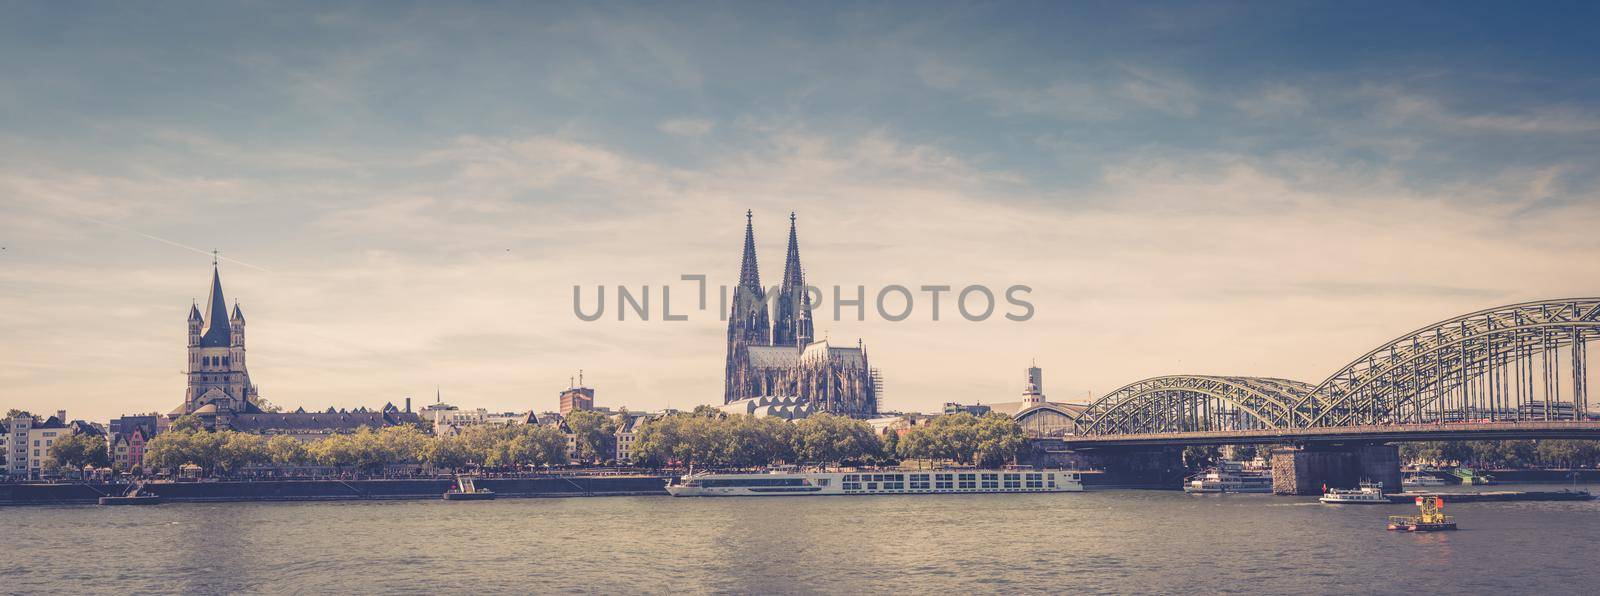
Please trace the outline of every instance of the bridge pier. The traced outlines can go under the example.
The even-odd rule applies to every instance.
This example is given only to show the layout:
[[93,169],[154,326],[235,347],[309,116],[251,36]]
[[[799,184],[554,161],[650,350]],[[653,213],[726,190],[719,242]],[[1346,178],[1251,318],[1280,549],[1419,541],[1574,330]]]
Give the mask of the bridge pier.
[[1282,495],[1320,495],[1324,485],[1330,488],[1352,488],[1363,480],[1382,482],[1386,492],[1398,492],[1402,491],[1398,446],[1383,444],[1333,445],[1313,445],[1286,447],[1274,451],[1272,455],[1273,485],[1274,493]]

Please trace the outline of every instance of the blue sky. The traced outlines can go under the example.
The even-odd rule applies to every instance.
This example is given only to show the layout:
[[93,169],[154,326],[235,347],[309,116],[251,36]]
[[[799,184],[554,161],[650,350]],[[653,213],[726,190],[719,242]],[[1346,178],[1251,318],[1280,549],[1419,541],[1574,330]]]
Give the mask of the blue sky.
[[800,212],[802,249],[813,284],[1029,283],[1040,315],[1026,324],[851,321],[826,325],[834,338],[864,337],[889,386],[886,408],[933,410],[944,401],[1005,401],[1018,392],[1026,360],[1039,358],[1055,399],[1103,393],[1148,375],[1183,372],[1284,376],[1314,382],[1377,343],[1435,320],[1503,302],[1595,293],[1600,96],[1592,5],[1321,3],[1242,4],[1024,3],[862,5],[407,3],[13,4],[0,33],[0,331],[0,405],[96,416],[171,408],[181,398],[182,322],[190,298],[204,299],[209,248],[224,251],[224,282],[250,315],[252,372],[267,398],[289,406],[374,405],[442,387],[456,403],[502,410],[549,409],[571,370],[585,368],[603,403],[649,409],[716,401],[721,379],[720,323],[576,322],[569,309],[572,284],[672,284],[682,272],[734,276],[745,208],[755,209],[767,281],[777,281],[787,211]]

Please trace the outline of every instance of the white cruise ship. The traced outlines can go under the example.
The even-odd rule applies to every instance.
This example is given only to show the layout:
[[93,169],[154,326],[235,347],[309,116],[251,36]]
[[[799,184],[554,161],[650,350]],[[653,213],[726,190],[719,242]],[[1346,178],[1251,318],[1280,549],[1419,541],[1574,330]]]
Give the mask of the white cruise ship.
[[936,470],[931,471],[809,472],[735,473],[731,474],[699,473],[681,477],[668,484],[667,491],[673,496],[788,496],[811,495],[990,493],[1079,492],[1083,490],[1078,472],[1051,470]]

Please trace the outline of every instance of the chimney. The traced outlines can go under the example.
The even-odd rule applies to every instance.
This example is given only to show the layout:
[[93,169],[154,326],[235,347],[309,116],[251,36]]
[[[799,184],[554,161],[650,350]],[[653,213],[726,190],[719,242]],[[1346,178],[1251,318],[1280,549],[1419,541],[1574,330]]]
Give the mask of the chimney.
[[412,413],[411,399],[410,397],[405,397],[405,413]]
[[57,410],[57,416],[58,420],[64,424],[67,423],[66,410]]

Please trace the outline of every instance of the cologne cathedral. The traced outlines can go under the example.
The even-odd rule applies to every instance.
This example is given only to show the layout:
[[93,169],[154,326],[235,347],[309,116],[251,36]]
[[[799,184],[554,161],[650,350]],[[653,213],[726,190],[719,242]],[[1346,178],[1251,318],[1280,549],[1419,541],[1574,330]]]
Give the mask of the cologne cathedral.
[[854,347],[835,347],[825,340],[813,341],[812,303],[799,258],[795,216],[791,213],[787,253],[782,282],[775,297],[769,295],[760,283],[753,231],[753,214],[747,211],[747,223],[739,282],[734,291],[728,327],[724,404],[749,403],[783,403],[793,418],[817,411],[862,418],[877,414],[877,372],[869,367],[866,352],[859,340]]

